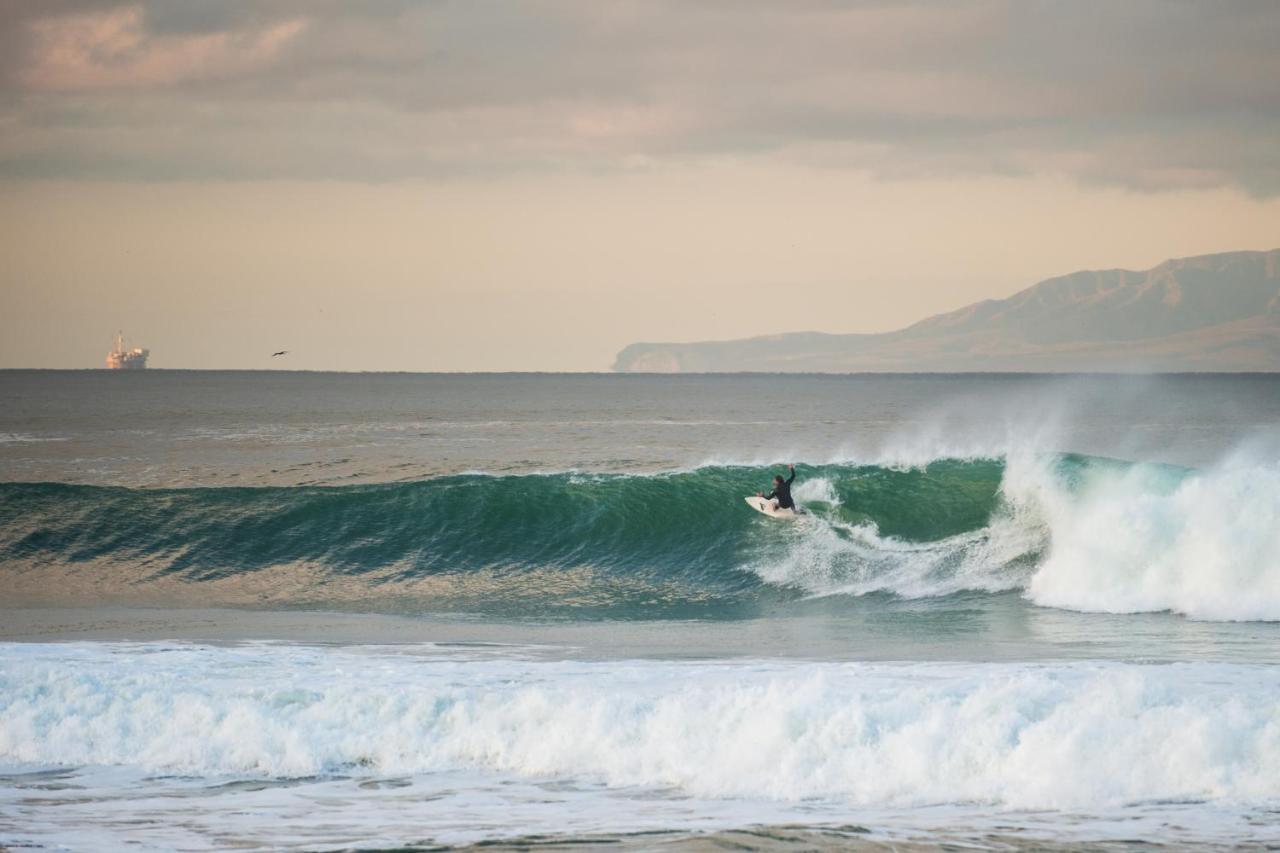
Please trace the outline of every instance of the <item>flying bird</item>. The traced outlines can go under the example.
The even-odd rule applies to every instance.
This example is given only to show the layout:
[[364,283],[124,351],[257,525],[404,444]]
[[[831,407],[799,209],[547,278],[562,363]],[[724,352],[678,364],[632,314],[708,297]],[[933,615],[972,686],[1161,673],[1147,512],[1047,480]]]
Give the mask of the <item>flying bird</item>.
[[289,351],[285,351],[281,351],[275,352],[272,354],[272,358],[282,356],[288,354]]

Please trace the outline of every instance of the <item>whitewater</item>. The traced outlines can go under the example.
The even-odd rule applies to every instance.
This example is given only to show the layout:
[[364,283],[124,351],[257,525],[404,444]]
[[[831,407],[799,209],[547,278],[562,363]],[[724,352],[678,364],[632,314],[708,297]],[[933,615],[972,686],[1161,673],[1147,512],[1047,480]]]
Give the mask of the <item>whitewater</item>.
[[[764,848],[938,841],[1007,848],[1118,842],[1206,846],[1280,842],[1280,406],[1280,379],[1256,376],[1110,377],[622,377],[147,373],[136,376],[0,371],[0,536],[0,844],[72,849],[367,848],[541,839],[634,846],[751,840]],[[805,518],[778,523],[741,504],[792,461]]]

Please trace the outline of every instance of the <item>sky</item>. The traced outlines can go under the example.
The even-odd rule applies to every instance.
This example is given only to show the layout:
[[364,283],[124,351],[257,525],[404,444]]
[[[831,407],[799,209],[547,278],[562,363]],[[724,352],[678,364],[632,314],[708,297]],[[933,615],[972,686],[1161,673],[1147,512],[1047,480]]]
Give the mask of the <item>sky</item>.
[[115,330],[152,351],[151,367],[376,370],[608,370],[617,351],[631,342],[721,339],[790,331],[880,332],[1077,269],[1148,268],[1167,258],[1280,245],[1280,2],[1209,2],[1195,0],[902,2],[614,0],[491,2],[484,0],[220,0],[0,0],[0,367],[100,367]]

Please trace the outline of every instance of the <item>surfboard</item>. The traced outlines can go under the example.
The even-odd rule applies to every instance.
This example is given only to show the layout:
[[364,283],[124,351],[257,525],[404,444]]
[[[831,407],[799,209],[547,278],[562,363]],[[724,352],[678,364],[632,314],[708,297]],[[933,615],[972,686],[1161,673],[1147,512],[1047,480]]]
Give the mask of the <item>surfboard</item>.
[[789,519],[793,519],[802,514],[802,510],[795,510],[787,508],[778,509],[774,509],[770,501],[758,496],[749,496],[745,498],[746,503],[754,509],[764,515],[774,518]]

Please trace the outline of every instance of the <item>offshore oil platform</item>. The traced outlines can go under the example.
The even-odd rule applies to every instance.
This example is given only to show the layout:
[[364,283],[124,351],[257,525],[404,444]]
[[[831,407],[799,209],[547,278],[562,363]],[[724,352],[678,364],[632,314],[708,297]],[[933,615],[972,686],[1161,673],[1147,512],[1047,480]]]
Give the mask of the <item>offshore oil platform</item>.
[[126,349],[122,332],[118,332],[114,339],[113,347],[106,357],[106,368],[114,370],[138,370],[145,369],[149,353],[149,349],[138,347]]

